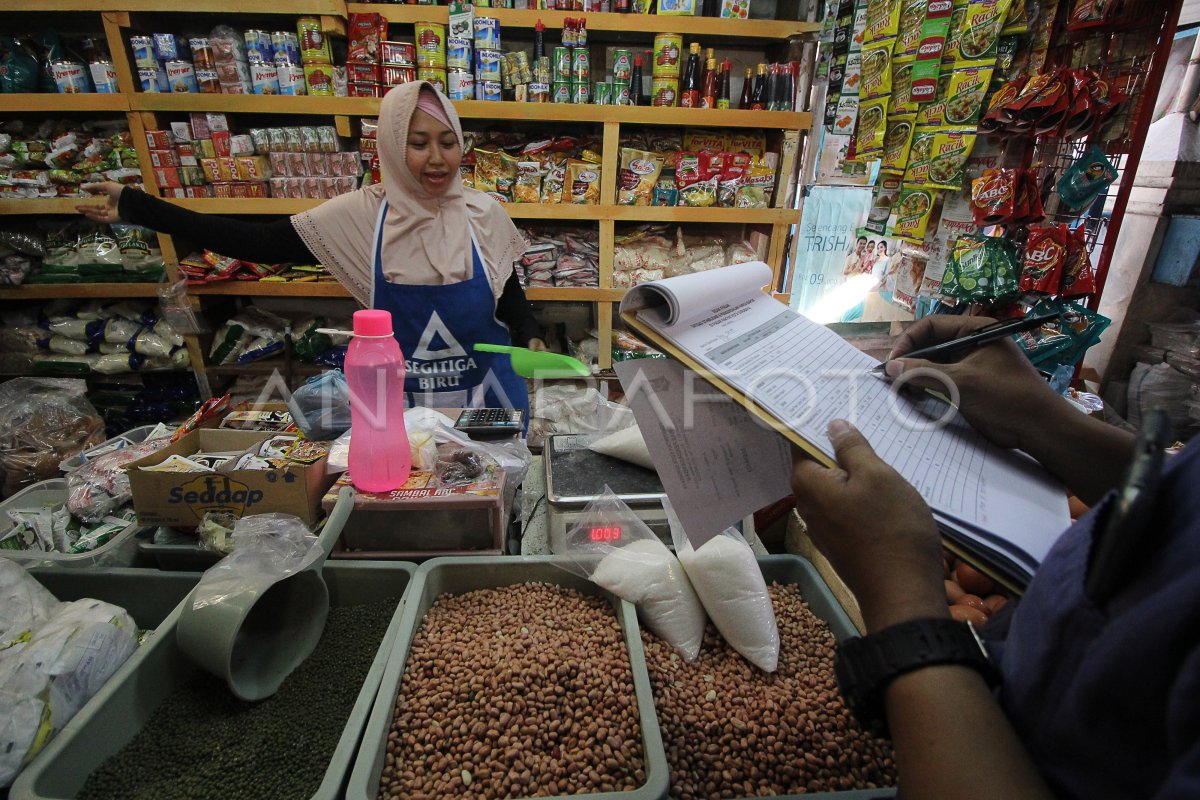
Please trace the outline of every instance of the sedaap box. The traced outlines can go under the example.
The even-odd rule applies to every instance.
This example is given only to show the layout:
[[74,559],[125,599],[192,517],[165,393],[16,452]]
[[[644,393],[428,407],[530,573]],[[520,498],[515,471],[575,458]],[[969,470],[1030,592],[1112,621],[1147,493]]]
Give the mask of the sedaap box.
[[198,452],[244,451],[277,434],[273,432],[254,432],[199,428],[153,454],[127,465],[134,505],[141,525],[196,526],[207,512],[228,512],[237,517],[263,513],[285,513],[298,516],[311,526],[319,517],[321,497],[336,476],[326,474],[325,458],[311,465],[290,464],[276,469],[178,473],[146,471],[140,467],[156,465],[174,455],[186,456]]

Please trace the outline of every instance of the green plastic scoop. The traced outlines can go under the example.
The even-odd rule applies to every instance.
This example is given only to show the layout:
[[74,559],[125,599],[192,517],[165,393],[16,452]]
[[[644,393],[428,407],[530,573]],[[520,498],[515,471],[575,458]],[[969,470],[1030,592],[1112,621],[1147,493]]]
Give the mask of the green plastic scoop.
[[586,365],[572,357],[552,352],[534,351],[520,347],[489,344],[474,344],[474,350],[478,351],[510,354],[514,372],[521,377],[539,379],[550,379],[580,377],[588,377],[591,373]]

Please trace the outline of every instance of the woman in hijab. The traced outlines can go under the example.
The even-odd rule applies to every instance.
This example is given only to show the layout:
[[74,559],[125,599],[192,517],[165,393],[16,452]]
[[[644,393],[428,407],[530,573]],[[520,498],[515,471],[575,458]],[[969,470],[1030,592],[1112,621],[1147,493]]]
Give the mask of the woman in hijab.
[[332,199],[309,211],[272,223],[258,223],[192,212],[116,183],[84,184],[84,190],[107,197],[104,206],[80,205],[76,209],[93,221],[110,223],[122,220],[188,239],[192,243],[234,258],[269,263],[317,261],[322,264],[365,306],[391,311],[395,335],[407,361],[406,391],[412,404],[447,407],[508,407],[529,410],[526,385],[512,370],[508,357],[473,351],[473,344],[519,344],[536,349],[546,349],[512,266],[524,251],[524,241],[502,206],[482,192],[465,188],[458,177],[464,142],[459,118],[450,101],[426,82],[412,82],[390,90],[381,103],[378,148],[383,182]]

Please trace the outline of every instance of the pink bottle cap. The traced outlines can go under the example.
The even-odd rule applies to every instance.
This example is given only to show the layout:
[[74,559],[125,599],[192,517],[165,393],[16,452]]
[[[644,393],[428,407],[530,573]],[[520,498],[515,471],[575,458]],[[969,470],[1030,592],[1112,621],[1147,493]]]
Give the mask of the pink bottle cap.
[[356,336],[380,337],[393,335],[392,317],[389,311],[370,309],[355,311],[353,315],[353,331]]

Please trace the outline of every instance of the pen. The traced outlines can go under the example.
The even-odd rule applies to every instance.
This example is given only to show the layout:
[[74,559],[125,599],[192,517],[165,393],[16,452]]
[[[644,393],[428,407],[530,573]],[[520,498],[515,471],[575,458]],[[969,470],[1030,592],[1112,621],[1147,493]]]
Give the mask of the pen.
[[[1001,321],[985,326],[962,337],[903,354],[900,358],[923,358],[927,359],[992,342],[1009,335],[1034,329],[1051,322],[1057,321],[1061,316],[1057,313],[1049,313],[1041,315]],[[875,374],[884,374],[887,360],[869,370]]]

